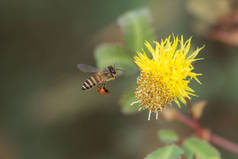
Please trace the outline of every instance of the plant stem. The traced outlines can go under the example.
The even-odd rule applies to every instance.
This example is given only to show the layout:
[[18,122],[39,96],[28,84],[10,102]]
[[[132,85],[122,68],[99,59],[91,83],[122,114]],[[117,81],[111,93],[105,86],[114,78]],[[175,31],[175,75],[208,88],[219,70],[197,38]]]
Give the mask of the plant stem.
[[186,125],[190,127],[202,138],[216,145],[225,149],[238,155],[238,144],[236,144],[221,137],[209,131],[203,127],[201,126],[199,122],[186,116],[182,113],[178,111],[177,110],[175,115],[177,120],[178,120]]
[[217,135],[213,134],[212,134],[210,139],[211,143],[212,143],[219,146],[224,148],[234,153],[238,154],[238,145],[221,137]]

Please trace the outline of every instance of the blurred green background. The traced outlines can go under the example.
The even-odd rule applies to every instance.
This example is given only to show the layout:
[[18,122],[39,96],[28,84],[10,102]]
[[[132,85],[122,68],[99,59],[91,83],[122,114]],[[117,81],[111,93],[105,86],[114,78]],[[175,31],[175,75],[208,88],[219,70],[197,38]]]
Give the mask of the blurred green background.
[[[209,127],[212,131],[234,142],[238,142],[238,115],[238,58],[237,29],[236,20],[224,22],[225,17],[230,17],[236,9],[236,1],[223,0],[219,1],[189,0],[152,0],[148,1],[140,0],[81,0],[77,1],[71,0],[67,1],[59,0],[24,0],[20,1],[14,0],[0,0],[0,50],[1,90],[0,123],[0,159],[76,159],[80,158],[95,159],[143,158],[161,144],[157,138],[157,130],[161,128],[171,128],[179,132],[180,136],[185,136],[193,133],[190,129],[178,123],[170,123],[162,119],[147,121],[148,112],[145,111],[130,115],[122,114],[118,102],[122,91],[129,86],[122,84],[123,77],[110,83],[108,87],[111,92],[108,96],[99,96],[95,90],[84,92],[81,89],[82,82],[89,76],[77,70],[76,64],[83,63],[95,65],[93,52],[96,46],[104,42],[120,42],[121,36],[116,25],[116,21],[119,16],[129,10],[145,7],[149,7],[152,11],[153,25],[158,39],[166,37],[172,32],[176,35],[193,36],[194,47],[206,46],[200,56],[206,59],[194,65],[196,72],[204,73],[200,79],[203,84],[200,86],[196,84],[193,86],[200,98],[195,97],[192,101],[207,100],[208,104],[201,122],[205,127]],[[236,155],[219,148],[223,158],[236,159]],[[218,31],[226,32],[226,37]],[[127,79],[135,82],[137,79]]]

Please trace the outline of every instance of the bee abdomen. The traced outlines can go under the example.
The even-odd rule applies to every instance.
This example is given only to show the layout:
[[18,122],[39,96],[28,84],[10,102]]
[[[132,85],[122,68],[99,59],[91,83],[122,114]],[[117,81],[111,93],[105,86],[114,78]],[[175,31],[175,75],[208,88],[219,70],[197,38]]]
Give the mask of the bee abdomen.
[[97,79],[93,76],[92,76],[84,82],[82,86],[82,90],[86,90],[91,88],[97,84]]

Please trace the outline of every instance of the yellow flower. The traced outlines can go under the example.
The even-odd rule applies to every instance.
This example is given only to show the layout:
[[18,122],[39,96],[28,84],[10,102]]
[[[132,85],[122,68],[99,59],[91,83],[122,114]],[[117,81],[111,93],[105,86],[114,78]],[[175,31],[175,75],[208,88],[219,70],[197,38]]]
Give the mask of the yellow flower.
[[137,64],[141,71],[140,75],[137,80],[138,87],[136,91],[137,102],[140,103],[140,109],[149,109],[149,115],[148,120],[150,120],[150,116],[151,112],[156,112],[156,120],[158,117],[158,112],[163,110],[164,107],[174,101],[175,101],[180,108],[180,100],[182,103],[186,103],[185,97],[190,99],[190,95],[194,96],[193,91],[188,85],[192,79],[193,79],[200,83],[197,76],[202,75],[197,73],[192,72],[194,68],[192,64],[194,61],[201,60],[201,58],[196,58],[199,52],[203,48],[197,48],[193,53],[189,54],[191,44],[191,38],[184,43],[182,35],[180,39],[173,36],[172,42],[169,37],[159,43],[155,41],[155,49],[147,42],[144,43],[149,52],[152,56],[152,58],[148,57],[144,50],[137,52],[137,56],[134,57],[135,63]]

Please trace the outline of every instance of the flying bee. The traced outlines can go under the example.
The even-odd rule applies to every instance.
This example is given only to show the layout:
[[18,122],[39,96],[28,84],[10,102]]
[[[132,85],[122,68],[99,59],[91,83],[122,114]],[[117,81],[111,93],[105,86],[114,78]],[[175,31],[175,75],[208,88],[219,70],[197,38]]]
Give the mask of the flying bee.
[[105,87],[106,83],[111,80],[113,80],[115,79],[117,75],[117,71],[116,71],[115,67],[111,66],[111,65],[107,67],[102,70],[101,71],[94,67],[89,65],[83,64],[78,64],[77,67],[83,72],[91,72],[96,73],[90,77],[84,82],[82,86],[82,90],[86,90],[91,88],[95,86],[97,87],[97,91],[102,95],[104,95],[109,92],[108,91]]

